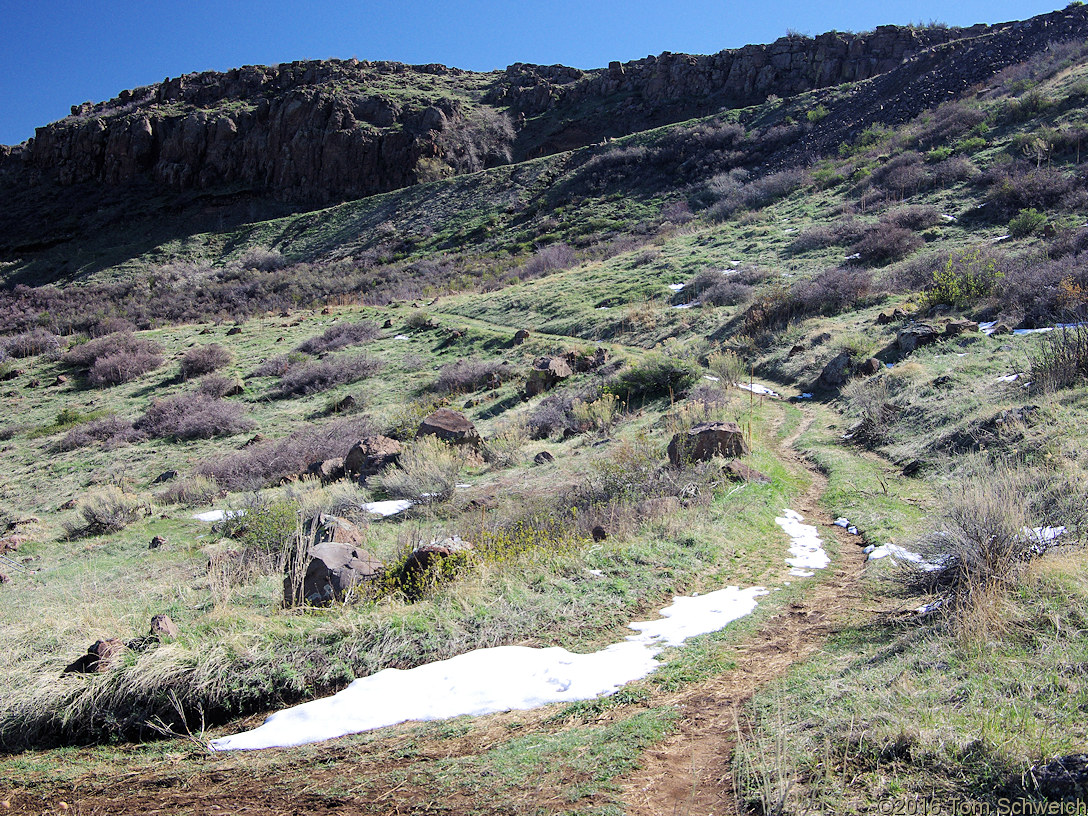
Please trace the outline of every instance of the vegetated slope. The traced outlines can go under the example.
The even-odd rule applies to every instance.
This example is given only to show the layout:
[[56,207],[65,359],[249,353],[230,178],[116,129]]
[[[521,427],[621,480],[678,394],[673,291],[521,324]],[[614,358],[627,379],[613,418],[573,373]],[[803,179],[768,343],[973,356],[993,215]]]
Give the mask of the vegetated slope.
[[[503,72],[478,74],[445,67],[330,60],[188,75],[124,93],[107,103],[75,105],[70,117],[39,129],[34,139],[0,154],[0,180],[8,205],[0,216],[0,257],[23,262],[51,246],[123,241],[138,253],[168,239],[161,220],[166,215],[175,235],[208,231],[294,209],[305,209],[538,156],[549,155],[718,111],[890,74],[895,76],[844,103],[842,110],[777,161],[804,161],[836,145],[856,127],[901,121],[1045,46],[1049,40],[1085,36],[1084,10],[1072,8],[1020,23],[967,29],[882,27],[869,34],[827,33],[813,39],[795,36],[706,57],[666,54],[590,72],[567,68],[515,65]],[[91,267],[118,263],[115,249],[105,257],[84,261]],[[122,218],[128,229],[110,232]]]

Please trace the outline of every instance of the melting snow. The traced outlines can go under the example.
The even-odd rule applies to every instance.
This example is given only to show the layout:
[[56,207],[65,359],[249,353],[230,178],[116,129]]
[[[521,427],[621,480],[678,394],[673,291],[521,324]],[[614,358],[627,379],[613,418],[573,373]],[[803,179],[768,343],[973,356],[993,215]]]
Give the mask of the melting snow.
[[675,283],[673,284],[669,284],[668,287],[670,289],[677,292],[683,290],[687,284],[681,283]]
[[397,334],[394,339],[399,340],[406,340],[410,339],[408,335],[401,334]]
[[893,543],[887,543],[878,547],[871,545],[865,548],[869,560],[878,560],[890,556],[898,560],[908,561],[917,565],[925,571],[934,571],[941,568],[942,557],[936,562],[926,561],[923,556]]
[[719,382],[720,378],[716,376],[712,375],[704,375],[704,380],[715,382]]
[[279,711],[254,730],[211,741],[212,750],[250,750],[301,745],[414,720],[432,720],[533,708],[551,703],[584,700],[614,693],[624,684],[646,677],[660,665],[655,656],[666,646],[679,646],[690,637],[715,631],[755,610],[757,597],[768,594],[761,586],[743,589],[733,586],[698,597],[677,597],[657,621],[631,623],[638,633],[591,654],[576,654],[560,647],[540,648],[505,646],[481,649],[407,670],[386,669],[355,681],[336,695]]
[[689,309],[695,306],[700,305],[699,301],[693,301],[688,303],[683,304],[675,305],[671,308],[678,309]]
[[779,397],[780,395],[768,387],[757,383],[738,383],[738,387],[756,394],[774,397]]
[[220,509],[198,514],[193,516],[194,519],[206,522],[218,522],[230,518],[240,516],[245,514],[245,510],[224,510]]
[[394,515],[403,512],[412,506],[413,502],[406,500],[387,500],[385,501],[373,502],[364,504],[363,509],[370,513],[384,517]]
[[829,558],[823,547],[823,543],[815,526],[802,524],[804,517],[792,510],[785,508],[783,517],[775,518],[776,523],[791,537],[790,553],[793,557],[785,560],[791,566],[790,575],[801,577],[810,577],[814,575],[813,569],[824,569],[829,563]]

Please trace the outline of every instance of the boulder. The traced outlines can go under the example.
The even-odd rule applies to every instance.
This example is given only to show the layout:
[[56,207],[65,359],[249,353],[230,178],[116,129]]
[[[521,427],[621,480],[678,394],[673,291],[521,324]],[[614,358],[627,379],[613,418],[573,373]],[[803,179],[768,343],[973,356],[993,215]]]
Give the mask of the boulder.
[[127,648],[123,642],[115,637],[102,640],[98,640],[88,648],[87,653],[71,663],[64,669],[63,674],[85,674],[106,671]]
[[678,467],[690,461],[706,461],[715,456],[734,458],[745,456],[749,452],[740,426],[732,422],[711,422],[698,424],[686,432],[675,434],[668,445],[668,456],[671,463]]
[[541,358],[536,361],[527,378],[525,388],[526,395],[532,397],[551,389],[561,381],[571,376],[573,372],[566,359],[561,357],[553,357],[551,358]]
[[832,389],[838,388],[845,384],[850,377],[852,366],[852,359],[850,353],[843,351],[826,364],[819,377],[818,384],[822,387]]
[[242,329],[238,326],[235,326],[227,331],[226,336],[234,336],[238,335],[242,333]]
[[0,572],[0,584],[5,584],[10,582],[10,578],[4,573]]
[[513,345],[520,345],[527,341],[530,335],[529,331],[522,329],[516,332],[513,338]]
[[398,463],[402,445],[396,440],[380,434],[364,438],[353,445],[344,459],[344,468],[347,474],[362,481],[381,472],[388,467]]
[[419,543],[408,556],[401,567],[402,580],[410,589],[416,581],[418,576],[430,571],[444,561],[454,556],[465,556],[473,550],[473,545],[457,536],[453,536],[434,540],[427,544]]
[[598,542],[606,540],[608,537],[608,531],[601,525],[597,525],[592,529],[591,534],[594,541]]
[[597,349],[594,353],[572,351],[567,353],[565,357],[567,363],[573,371],[580,373],[584,373],[595,370],[606,364],[608,360],[607,350],[602,347]]
[[179,477],[180,473],[176,470],[168,470],[160,474],[153,480],[152,484],[162,484],[173,480]]
[[[296,558],[292,558],[285,568],[284,585],[284,604],[288,607],[304,605],[324,605],[344,599],[353,588],[377,578],[383,573],[383,564],[360,546],[364,538],[360,529],[346,519],[322,514],[308,520],[303,530],[303,541],[296,543]],[[305,556],[300,555],[301,546],[306,546]]]
[[738,482],[769,483],[770,479],[765,475],[760,472],[737,460],[733,460],[726,465],[725,470],[728,477],[733,481]]
[[329,484],[343,478],[345,474],[345,459],[342,457],[336,457],[317,462],[312,463],[307,467],[306,475],[320,480],[322,484]]
[[554,462],[554,457],[549,451],[541,451],[536,454],[533,460],[535,464],[540,465],[546,464]]
[[68,381],[68,376],[61,374],[56,377],[56,378],[53,384],[55,386],[60,386],[66,384]]
[[979,332],[979,325],[977,322],[965,319],[956,319],[946,322],[944,333],[947,337],[954,337],[966,333]]
[[871,376],[877,374],[885,368],[883,364],[878,358],[869,358],[855,367],[855,373],[866,376]]
[[464,414],[447,408],[440,408],[423,420],[418,428],[417,436],[423,436],[432,435],[450,444],[459,445],[479,445],[481,441],[479,434],[474,425]]
[[805,350],[805,346],[801,344],[794,344],[791,348],[787,355],[787,359],[791,359],[797,355],[803,353]]
[[890,312],[883,312],[878,315],[876,322],[879,325],[887,325],[891,323],[905,319],[910,315],[907,312],[900,308],[896,308]]
[[177,637],[179,633],[177,626],[168,615],[163,614],[159,614],[152,617],[150,625],[150,636],[155,638],[160,641],[171,640]]
[[1010,334],[1012,330],[1006,323],[997,323],[990,332],[990,336],[997,336]]
[[383,322],[382,327],[384,329],[389,329],[393,327],[393,320],[388,318]]
[[157,549],[161,548],[167,544],[166,539],[160,535],[156,535],[150,540],[148,549]]
[[939,334],[932,326],[922,323],[916,323],[900,331],[897,336],[897,346],[902,353],[910,353],[916,349],[936,342],[939,338]]

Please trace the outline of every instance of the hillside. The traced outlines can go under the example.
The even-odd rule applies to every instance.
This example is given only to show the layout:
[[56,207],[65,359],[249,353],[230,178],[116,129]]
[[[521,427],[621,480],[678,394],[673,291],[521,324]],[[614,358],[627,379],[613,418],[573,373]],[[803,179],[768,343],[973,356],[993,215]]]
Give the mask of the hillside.
[[[1,480],[0,678],[0,806],[14,813],[79,812],[852,813],[953,802],[978,808],[1074,805],[1085,796],[1088,483],[1088,270],[1088,9],[1075,5],[1028,21],[963,29],[919,27],[795,37],[704,57],[667,54],[595,71],[522,65],[486,75],[439,67],[333,60],[189,75],[81,107],[0,158],[0,185],[13,203],[1,216]],[[265,716],[312,700],[271,720],[308,725],[253,751],[220,750],[263,739]]]

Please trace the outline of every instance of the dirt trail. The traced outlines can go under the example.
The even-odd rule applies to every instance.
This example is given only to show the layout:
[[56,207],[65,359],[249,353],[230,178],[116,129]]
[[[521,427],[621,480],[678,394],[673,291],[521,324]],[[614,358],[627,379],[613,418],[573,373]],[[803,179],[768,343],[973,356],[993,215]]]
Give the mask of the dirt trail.
[[854,537],[835,525],[818,504],[828,484],[825,476],[802,459],[792,446],[811,425],[815,417],[807,411],[799,428],[782,443],[781,459],[808,470],[813,482],[793,508],[818,527],[825,540],[836,538],[839,557],[834,571],[797,602],[768,620],[746,643],[736,647],[737,667],[728,673],[654,703],[676,705],[681,713],[679,730],[666,741],[646,753],[642,767],[623,781],[624,799],[629,816],[704,816],[740,813],[734,790],[732,758],[738,732],[738,718],[745,704],[761,686],[785,674],[789,667],[818,650],[844,614],[856,606],[860,598],[859,581],[866,558]]

